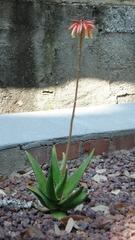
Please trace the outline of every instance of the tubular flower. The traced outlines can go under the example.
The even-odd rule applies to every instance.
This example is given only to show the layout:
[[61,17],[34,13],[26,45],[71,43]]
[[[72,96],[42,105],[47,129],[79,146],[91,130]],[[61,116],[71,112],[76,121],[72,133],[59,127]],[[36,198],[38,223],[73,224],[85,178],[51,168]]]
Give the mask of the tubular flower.
[[94,21],[90,20],[75,20],[75,22],[74,20],[69,28],[70,31],[71,29],[71,36],[74,38],[78,36],[81,36],[81,34],[83,38],[92,38],[94,29],[95,29]]

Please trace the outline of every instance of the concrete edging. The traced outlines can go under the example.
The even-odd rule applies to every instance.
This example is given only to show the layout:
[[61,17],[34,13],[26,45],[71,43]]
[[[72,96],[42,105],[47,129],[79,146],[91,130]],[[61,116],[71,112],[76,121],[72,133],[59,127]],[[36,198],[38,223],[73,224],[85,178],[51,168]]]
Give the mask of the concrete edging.
[[[11,114],[0,115],[0,175],[8,175],[15,171],[24,170],[27,165],[25,150],[31,152],[38,160],[42,165],[45,161],[49,161],[52,147],[55,144],[59,160],[62,156],[62,152],[65,152],[67,141],[67,135],[69,127],[69,123],[71,114],[71,109],[61,109],[43,112]],[[84,154],[88,154],[95,147],[95,155],[122,149],[132,149],[135,145],[135,104],[121,104],[119,105],[112,105],[94,106],[83,108],[77,108],[74,123],[73,134],[69,157],[67,158],[70,160],[77,158]]]

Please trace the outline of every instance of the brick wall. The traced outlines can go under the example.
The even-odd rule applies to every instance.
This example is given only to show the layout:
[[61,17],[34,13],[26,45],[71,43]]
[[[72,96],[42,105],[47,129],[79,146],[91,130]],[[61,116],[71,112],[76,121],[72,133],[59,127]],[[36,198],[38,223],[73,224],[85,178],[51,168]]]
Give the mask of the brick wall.
[[[95,139],[79,140],[75,140],[71,143],[70,150],[68,158],[70,160],[77,158],[84,154],[88,154],[94,147],[95,151],[95,155],[99,155],[104,153],[108,153],[108,152],[117,150],[126,149],[128,150],[134,147],[135,147],[135,134],[130,134],[121,136],[107,137],[103,137]],[[49,144],[47,145],[31,148],[27,151],[29,151],[39,160],[41,164],[45,161],[49,161],[51,150],[53,144]],[[64,151],[65,153],[67,141],[59,142],[54,142],[59,160],[62,158],[62,154]]]

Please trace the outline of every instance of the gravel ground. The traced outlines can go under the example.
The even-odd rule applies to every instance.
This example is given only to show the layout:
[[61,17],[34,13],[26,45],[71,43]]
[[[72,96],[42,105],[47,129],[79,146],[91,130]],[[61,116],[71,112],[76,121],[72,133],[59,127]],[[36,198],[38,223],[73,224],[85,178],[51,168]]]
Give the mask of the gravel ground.
[[[29,208],[24,208],[20,205],[12,204],[2,205],[4,199],[5,202],[11,200],[13,204],[13,199],[31,202],[38,205],[38,203],[34,196],[26,190],[26,186],[29,184],[33,184],[34,178],[32,171],[16,173],[8,178],[0,176],[0,201],[1,205],[0,210],[0,239],[30,239],[71,239],[110,240],[135,240],[135,149],[129,151],[124,150],[98,156],[94,159],[84,176],[80,184],[85,187],[88,187],[89,195],[87,202],[75,209],[69,212],[69,216],[60,221],[55,221],[49,214],[44,213],[43,209],[39,210],[29,205]],[[82,159],[78,159],[70,162],[69,165],[71,173],[76,166],[79,166]],[[46,172],[48,166],[44,164],[43,168]]]

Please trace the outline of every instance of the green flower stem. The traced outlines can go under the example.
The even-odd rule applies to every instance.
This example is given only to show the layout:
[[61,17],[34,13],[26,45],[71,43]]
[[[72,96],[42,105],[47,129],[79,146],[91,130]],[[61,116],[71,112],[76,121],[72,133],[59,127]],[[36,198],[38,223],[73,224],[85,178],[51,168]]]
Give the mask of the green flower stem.
[[[74,100],[72,113],[70,123],[69,131],[69,135],[66,149],[65,160],[68,158],[69,151],[71,143],[72,133],[73,127],[73,123],[75,114],[76,104],[77,102],[78,88],[80,76],[80,68],[81,64],[82,48],[83,38],[83,34],[81,34],[79,38],[77,52],[77,60],[76,75],[76,86]],[[66,161],[65,162],[65,166],[66,165]],[[64,167],[66,168],[66,166]]]

